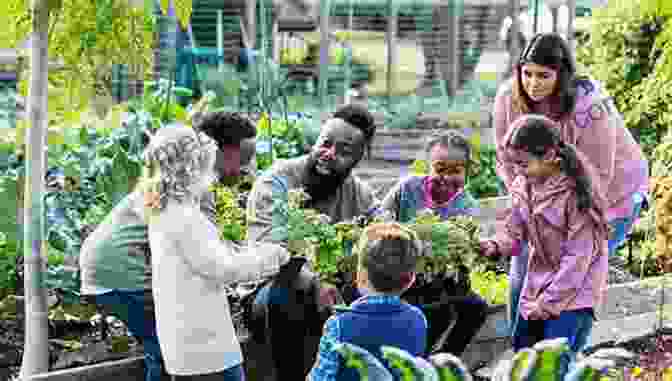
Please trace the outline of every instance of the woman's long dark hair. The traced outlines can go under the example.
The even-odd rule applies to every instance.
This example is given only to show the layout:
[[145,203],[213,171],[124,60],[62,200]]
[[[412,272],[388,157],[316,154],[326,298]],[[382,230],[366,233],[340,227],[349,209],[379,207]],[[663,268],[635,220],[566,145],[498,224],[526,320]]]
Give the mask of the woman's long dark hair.
[[511,138],[511,143],[512,148],[528,152],[532,155],[538,158],[542,158],[550,150],[555,148],[561,160],[561,170],[569,177],[574,178],[576,185],[578,210],[584,211],[593,207],[593,201],[591,189],[591,182],[578,158],[575,148],[572,145],[566,144],[562,141],[557,129],[552,125],[552,121],[542,116],[529,117]]
[[584,87],[588,91],[593,91],[593,86],[587,78],[577,78],[576,63],[569,45],[563,37],[556,33],[539,33],[533,37],[523,50],[515,67],[513,93],[513,103],[520,113],[530,113],[533,109],[534,102],[523,88],[522,73],[522,66],[526,64],[537,64],[551,68],[558,72],[557,84],[553,97],[553,102],[557,104],[557,114],[552,117],[558,121],[568,118],[575,108],[578,86]]

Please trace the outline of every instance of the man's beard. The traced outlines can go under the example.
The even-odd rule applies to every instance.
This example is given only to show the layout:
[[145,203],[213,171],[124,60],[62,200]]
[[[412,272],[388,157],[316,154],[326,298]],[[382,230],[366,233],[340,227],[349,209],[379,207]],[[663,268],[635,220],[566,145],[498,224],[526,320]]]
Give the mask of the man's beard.
[[310,196],[313,202],[327,199],[337,192],[338,188],[343,185],[343,184],[352,171],[352,167],[343,173],[333,171],[328,175],[319,174],[315,168],[316,159],[311,159],[307,168],[307,173],[306,180],[304,184],[306,193]]

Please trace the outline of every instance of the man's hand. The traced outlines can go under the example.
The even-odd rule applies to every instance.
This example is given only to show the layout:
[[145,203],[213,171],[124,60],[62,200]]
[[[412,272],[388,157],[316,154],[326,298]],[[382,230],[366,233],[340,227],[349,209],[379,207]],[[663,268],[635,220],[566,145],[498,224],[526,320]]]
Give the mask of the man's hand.
[[338,290],[335,286],[327,283],[321,282],[319,292],[319,302],[320,308],[329,307],[338,304],[343,303],[343,299]]

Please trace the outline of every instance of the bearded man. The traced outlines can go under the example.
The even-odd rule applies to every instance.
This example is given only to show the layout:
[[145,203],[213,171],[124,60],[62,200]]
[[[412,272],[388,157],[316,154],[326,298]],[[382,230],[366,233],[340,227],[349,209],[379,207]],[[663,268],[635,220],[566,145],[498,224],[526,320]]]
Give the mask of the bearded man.
[[[280,212],[274,205],[276,200],[286,200],[289,190],[303,188],[310,198],[305,207],[313,209],[329,217],[333,224],[369,214],[378,209],[379,202],[370,188],[352,175],[352,171],[359,163],[370,146],[375,133],[374,117],[363,106],[351,104],[340,108],[323,125],[316,143],[309,154],[296,158],[278,162],[257,179],[249,196],[247,208],[248,238],[253,241],[271,242],[287,246],[287,229]],[[324,307],[335,303],[337,296],[335,289],[320,286],[318,278],[306,266],[287,264],[296,268],[285,271],[258,291],[254,304],[257,310],[264,311],[261,325],[254,324],[253,333],[258,340],[269,340],[275,368],[276,380],[304,380],[313,365],[323,324],[329,313],[329,309]],[[293,348],[288,351],[290,342]],[[297,351],[297,344],[302,350]]]

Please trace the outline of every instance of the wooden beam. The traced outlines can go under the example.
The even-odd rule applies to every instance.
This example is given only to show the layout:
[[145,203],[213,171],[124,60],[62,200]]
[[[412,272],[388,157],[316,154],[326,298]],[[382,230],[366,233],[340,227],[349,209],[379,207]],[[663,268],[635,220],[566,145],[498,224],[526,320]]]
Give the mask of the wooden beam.
[[330,0],[320,0],[320,14],[319,18],[320,22],[320,38],[319,79],[318,77],[319,85],[319,91],[320,103],[322,107],[326,107],[328,77],[330,60],[329,54],[330,50],[329,20]]
[[519,20],[520,8],[520,0],[510,0],[510,16],[512,21],[511,30],[511,36],[512,34],[510,49],[510,55],[512,59],[512,62],[515,62],[520,54],[520,50],[525,47],[519,46],[519,40],[518,36],[520,32],[520,24]]
[[255,48],[256,40],[256,18],[257,0],[248,0],[246,3],[246,15],[247,23],[246,32],[248,39],[248,48],[253,49]]
[[542,5],[544,4],[541,4],[541,0],[534,0],[534,4],[533,25],[533,33],[536,34],[540,32],[540,19],[539,21]]
[[391,102],[391,99],[395,85],[395,78],[393,69],[398,65],[398,60],[397,53],[398,49],[396,36],[398,21],[397,7],[395,4],[395,0],[388,0],[388,13],[386,35],[387,59],[387,76],[386,80],[388,103]]
[[576,50],[575,30],[574,25],[576,17],[576,0],[567,0],[568,16],[567,34],[567,38],[569,45],[573,52],[577,51]]
[[447,87],[447,95],[453,97],[457,92],[459,83],[460,63],[458,57],[458,48],[459,26],[460,20],[458,6],[458,2],[463,4],[461,0],[445,0],[440,6],[435,9],[439,25],[439,30],[444,33],[443,37],[445,41],[439,45],[439,55],[444,58],[441,63],[439,68],[442,80],[444,80]]

